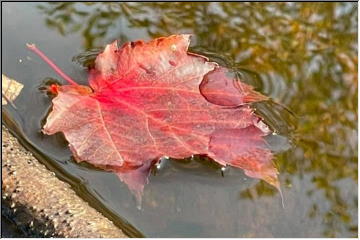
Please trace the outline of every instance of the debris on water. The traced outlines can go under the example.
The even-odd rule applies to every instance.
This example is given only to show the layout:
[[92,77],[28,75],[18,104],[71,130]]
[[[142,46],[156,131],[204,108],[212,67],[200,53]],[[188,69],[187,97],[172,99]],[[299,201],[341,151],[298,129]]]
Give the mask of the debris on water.
[[137,206],[136,206],[139,211],[143,210],[142,209],[142,205],[141,201],[137,200]]
[[10,78],[3,74],[2,75],[2,105],[7,105],[5,104],[10,103],[10,105],[16,109],[15,104],[14,106],[13,101],[17,98],[24,86],[24,85],[15,80]]
[[225,171],[228,169],[226,166],[222,166],[224,167],[221,167],[221,174],[223,178],[224,176]]

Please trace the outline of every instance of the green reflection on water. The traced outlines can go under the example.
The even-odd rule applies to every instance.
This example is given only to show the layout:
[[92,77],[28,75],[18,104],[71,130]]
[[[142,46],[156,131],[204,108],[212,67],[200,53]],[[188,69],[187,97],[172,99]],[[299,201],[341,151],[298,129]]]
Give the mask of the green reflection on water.
[[[129,29],[136,30],[148,39],[179,33],[194,33],[196,41],[195,51],[215,53],[231,66],[246,69],[257,74],[260,79],[259,89],[277,102],[284,104],[297,115],[296,128],[291,127],[294,149],[277,156],[276,163],[285,189],[292,189],[295,181],[302,183],[308,181],[308,185],[299,187],[306,189],[302,198],[315,199],[310,209],[303,209],[310,218],[321,218],[322,236],[357,236],[357,147],[358,143],[357,136],[357,3],[154,3],[137,3],[55,3],[39,4],[39,8],[46,18],[47,26],[56,30],[63,35],[82,32],[84,50],[99,48],[114,39],[119,39],[123,42],[136,39],[129,39]],[[256,199],[262,196],[273,195],[274,191],[263,183],[259,183],[254,187],[241,193],[240,198]],[[326,202],[317,201],[319,193]],[[350,191],[348,186],[355,186]]]

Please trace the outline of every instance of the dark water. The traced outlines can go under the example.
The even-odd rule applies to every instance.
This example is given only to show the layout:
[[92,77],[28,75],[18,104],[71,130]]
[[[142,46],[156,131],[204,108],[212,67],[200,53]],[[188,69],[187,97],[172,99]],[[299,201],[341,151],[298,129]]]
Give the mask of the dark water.
[[[43,162],[63,179],[69,182],[80,195],[117,224],[126,227],[127,233],[133,236],[164,237],[356,237],[358,232],[357,157],[357,86],[357,3],[2,3],[3,45],[2,65],[3,73],[23,83],[25,87],[15,103],[17,110],[7,106],[2,109],[3,120]],[[80,83],[86,84],[86,69],[71,59],[87,51],[101,48],[115,39],[119,39],[123,42],[141,39],[145,40],[177,33],[194,33],[192,50],[206,55],[217,62],[236,68],[245,80],[256,86],[258,90],[290,109],[296,116],[291,115],[282,106],[269,102],[256,105],[258,113],[265,117],[266,122],[283,137],[270,139],[279,152],[275,158],[285,199],[285,210],[281,206],[278,192],[265,183],[246,177],[241,170],[228,169],[222,178],[220,168],[202,159],[188,160],[183,162],[167,161],[157,173],[152,175],[144,193],[142,210],[136,209],[136,202],[124,184],[113,174],[74,162],[64,140],[61,135],[45,136],[40,133],[41,125],[50,106],[50,98],[37,89],[47,78],[61,79],[44,63],[26,49],[25,43],[34,43],[56,62],[63,70]],[[285,146],[284,137],[288,140],[292,147]]]
[[1,217],[1,236],[5,238],[23,238],[27,237],[27,235],[19,229],[17,228],[16,224],[15,224],[8,219],[2,216]]

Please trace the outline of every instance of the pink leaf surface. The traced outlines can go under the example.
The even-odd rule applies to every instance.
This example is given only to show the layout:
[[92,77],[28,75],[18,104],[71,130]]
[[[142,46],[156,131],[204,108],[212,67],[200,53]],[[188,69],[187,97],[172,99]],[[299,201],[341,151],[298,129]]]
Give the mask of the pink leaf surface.
[[237,79],[235,73],[231,72],[230,70],[223,67],[219,67],[205,75],[204,79],[201,84],[200,87],[201,94],[211,103],[223,106],[239,106],[248,103],[262,101],[267,100],[269,98],[253,90],[253,87],[244,83]]
[[276,169],[272,166],[272,154],[262,137],[270,133],[267,127],[246,103],[267,99],[253,90],[251,86],[238,82],[228,75],[227,70],[199,55],[188,53],[189,35],[173,35],[146,42],[140,41],[127,43],[118,49],[116,41],[106,47],[104,51],[97,56],[94,69],[90,70],[89,81],[91,87],[76,85],[58,86],[57,95],[53,100],[53,108],[42,131],[47,134],[63,132],[77,161],[85,161],[101,168],[115,172],[123,182],[127,184],[132,192],[140,199],[151,167],[157,161],[164,156],[180,159],[196,154],[206,155],[222,165],[229,165],[244,169],[248,176],[262,179],[279,188]]
[[266,143],[263,137],[266,134],[254,125],[240,129],[220,129],[212,133],[209,145],[209,149],[216,158],[221,158],[228,164],[245,170],[245,173],[249,176],[262,179],[278,187],[277,185],[277,171],[271,161],[273,156]]

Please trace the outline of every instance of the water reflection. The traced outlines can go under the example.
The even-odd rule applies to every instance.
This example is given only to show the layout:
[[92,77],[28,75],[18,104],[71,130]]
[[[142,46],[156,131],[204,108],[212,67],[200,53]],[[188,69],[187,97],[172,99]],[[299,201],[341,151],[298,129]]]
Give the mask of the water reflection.
[[[256,106],[259,112],[275,130],[286,135],[293,133],[291,137],[293,146],[292,150],[278,155],[276,161],[284,188],[287,214],[277,218],[269,213],[274,210],[267,201],[267,196],[275,195],[276,191],[261,182],[241,192],[239,198],[261,202],[263,207],[255,210],[258,216],[252,223],[246,224],[247,228],[245,236],[293,236],[291,232],[283,231],[284,221],[298,222],[292,219],[296,218],[306,221],[293,228],[300,228],[302,233],[301,237],[313,236],[346,237],[357,235],[357,143],[357,3],[190,3],[186,2],[174,3],[64,3],[55,2],[38,4],[38,8],[43,15],[47,26],[65,36],[73,34],[81,34],[83,51],[93,51],[81,56],[77,60],[89,60],[107,43],[117,38],[123,42],[140,38],[147,39],[178,33],[193,33],[196,41],[191,50],[203,53],[219,63],[225,63],[234,68],[239,69],[241,74],[248,74],[248,80],[264,93],[272,97],[274,101],[285,105],[295,113],[295,120],[285,108],[270,102]],[[224,217],[223,221],[231,221],[232,217]],[[187,223],[174,224],[186,228]]]

